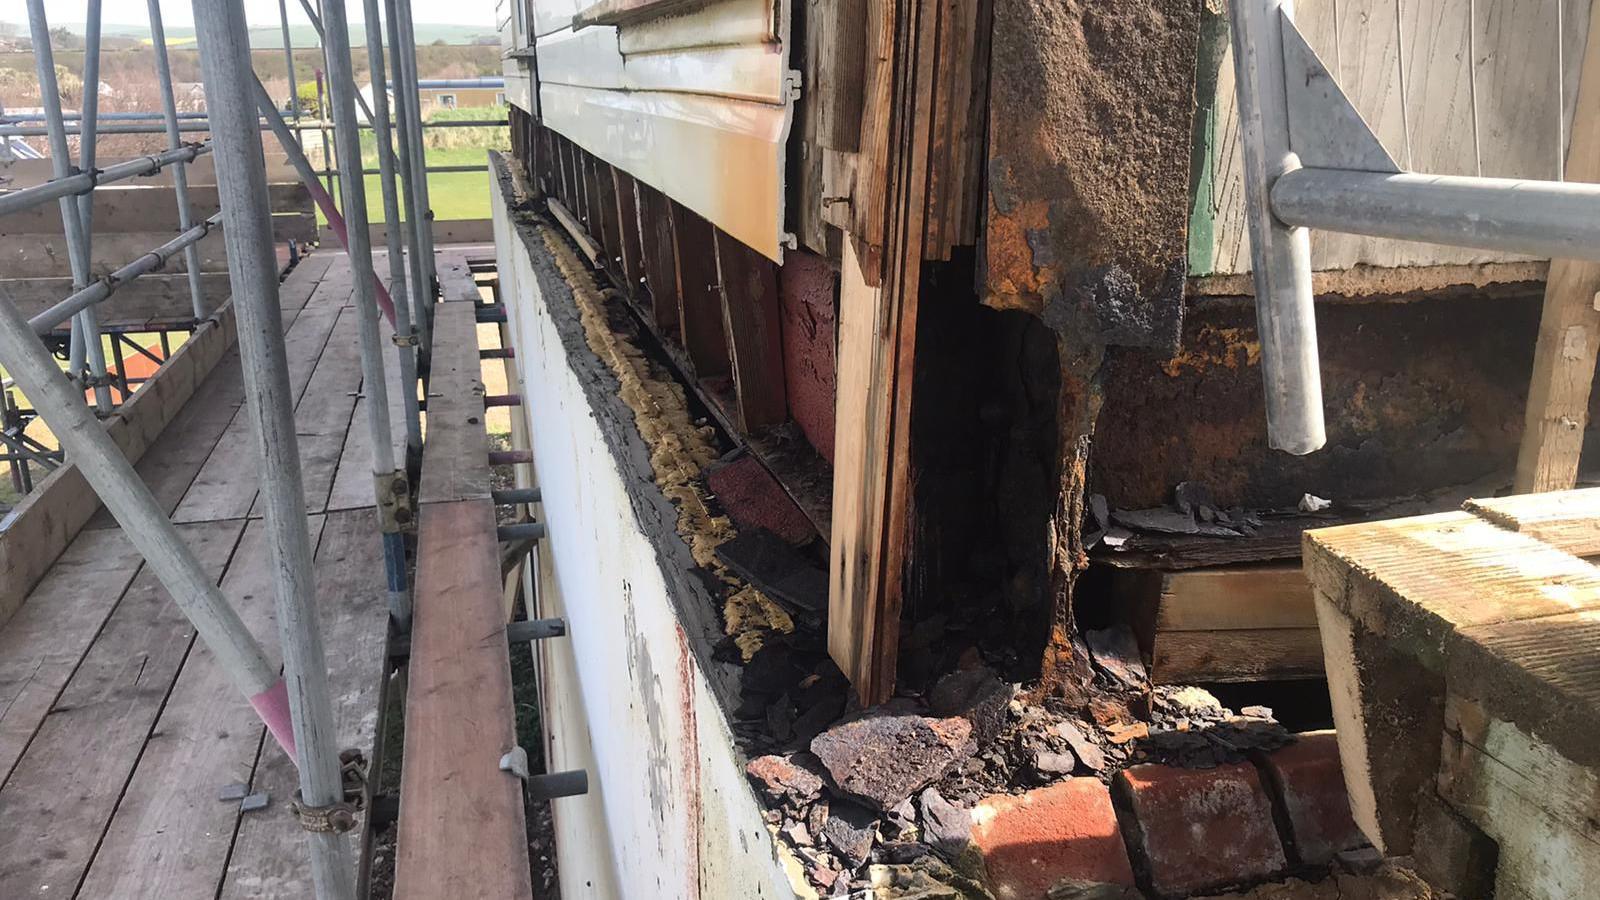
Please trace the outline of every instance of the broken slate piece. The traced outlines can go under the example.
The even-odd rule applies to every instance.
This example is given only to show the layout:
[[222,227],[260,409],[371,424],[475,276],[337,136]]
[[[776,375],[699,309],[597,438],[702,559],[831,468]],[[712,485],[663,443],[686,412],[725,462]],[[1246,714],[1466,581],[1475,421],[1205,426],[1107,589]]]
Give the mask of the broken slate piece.
[[1056,724],[1056,731],[1068,744],[1076,758],[1092,771],[1099,772],[1104,770],[1106,762],[1103,751],[1085,735],[1075,723],[1064,720]]
[[240,812],[246,813],[255,811],[266,808],[269,804],[269,795],[265,792],[256,792],[243,797],[240,804]]
[[1208,487],[1202,483],[1191,481],[1185,481],[1178,484],[1174,490],[1174,504],[1181,513],[1191,516],[1201,515],[1201,509],[1214,508],[1214,501]]
[[1097,530],[1104,531],[1110,528],[1111,520],[1108,502],[1103,494],[1096,493],[1089,496],[1089,510],[1094,522],[1097,526]]
[[971,723],[960,717],[938,719],[912,714],[889,714],[881,712],[835,725],[812,740],[810,748],[844,794],[857,798],[879,811],[890,811],[915,791],[943,777],[950,769],[976,752]]
[[235,782],[224,786],[219,793],[218,799],[222,801],[240,801],[250,793],[247,784]]
[[1095,663],[1116,682],[1129,689],[1143,692],[1148,686],[1148,680],[1136,638],[1127,625],[1117,625],[1107,629],[1085,631],[1084,635]]
[[766,755],[751,761],[746,767],[747,775],[755,786],[761,790],[773,801],[781,801],[786,797],[803,803],[818,796],[824,784],[821,777],[795,761],[793,756]]
[[940,716],[959,716],[971,722],[973,737],[979,747],[986,746],[998,736],[1004,724],[1008,707],[1013,695],[1011,685],[1001,681],[990,668],[981,667],[953,672],[938,680],[930,691],[928,698],[932,712]]
[[949,859],[957,859],[970,844],[971,824],[971,814],[968,809],[955,805],[944,798],[937,789],[930,787],[923,791],[920,797],[923,839],[939,853]]
[[1199,529],[1192,515],[1164,507],[1136,510],[1114,510],[1111,514],[1112,521],[1117,524],[1136,531],[1171,534],[1196,534]]
[[1035,754],[1034,767],[1040,773],[1046,775],[1052,775],[1071,774],[1075,768],[1075,758],[1070,754],[1043,751]]
[[878,820],[872,811],[856,804],[842,802],[833,804],[829,818],[823,829],[823,834],[853,870],[865,863],[878,836]]

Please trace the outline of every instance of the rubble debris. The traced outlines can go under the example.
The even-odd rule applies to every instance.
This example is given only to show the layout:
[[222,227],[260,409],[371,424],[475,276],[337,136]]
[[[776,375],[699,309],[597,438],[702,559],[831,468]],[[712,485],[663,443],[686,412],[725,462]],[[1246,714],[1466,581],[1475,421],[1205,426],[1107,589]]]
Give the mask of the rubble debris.
[[1036,771],[1045,776],[1070,774],[1075,770],[1077,761],[1073,755],[1046,751],[1039,751],[1034,758],[1034,767]]
[[1117,625],[1106,629],[1085,631],[1083,635],[1096,666],[1121,686],[1127,689],[1142,692],[1149,688],[1149,678],[1144,666],[1138,643],[1131,628],[1125,625]]
[[1259,885],[1247,891],[1210,896],[1196,900],[1438,900],[1439,896],[1417,875],[1393,862],[1386,862],[1371,874],[1337,871],[1317,882],[1294,878],[1278,883]]
[[935,715],[944,717],[959,716],[971,722],[973,738],[981,749],[997,737],[1005,723],[1005,717],[1015,689],[999,679],[992,669],[983,666],[977,668],[961,669],[947,675],[937,681],[928,696],[931,710]]
[[1097,773],[1101,772],[1105,769],[1106,761],[1104,752],[1088,738],[1077,724],[1069,720],[1063,720],[1055,724],[1055,731],[1065,740],[1076,759],[1089,769]]
[[1075,879],[1065,879],[1049,888],[1045,895],[1048,900],[1142,900],[1142,896],[1137,889],[1130,886],[1097,882],[1088,882]]
[[797,762],[793,756],[766,755],[753,760],[746,767],[747,776],[766,796],[777,802],[787,800],[802,804],[819,797],[823,787],[823,779],[804,765]]
[[1314,513],[1326,510],[1333,506],[1333,502],[1306,492],[1300,499],[1297,506],[1300,511],[1306,513]]
[[829,728],[811,741],[810,748],[844,794],[861,800],[879,811],[890,810],[919,789],[943,777],[953,767],[976,752],[971,723],[959,717],[937,719],[915,714],[891,714],[880,710]]
[[1129,833],[1129,843],[1138,853],[1155,891],[1161,895],[1183,896],[1218,887],[1262,881],[1286,870],[1288,863],[1274,822],[1271,804],[1254,765],[1239,762],[1203,772],[1158,765],[1139,765],[1120,772],[1115,782],[1118,804],[1131,811],[1137,824]]
[[777,535],[762,528],[743,529],[739,534],[715,548],[716,556],[732,571],[798,616],[814,626],[821,624],[820,614],[826,609],[828,584],[826,571]]
[[936,788],[930,787],[922,792],[919,799],[923,836],[936,852],[951,860],[959,859],[970,844],[971,830],[971,818],[970,811],[947,801]]
[[994,900],[994,896],[979,880],[960,873],[936,857],[925,855],[908,865],[872,865],[867,872],[872,897],[882,900]]
[[1071,778],[1021,795],[998,795],[985,798],[973,809],[973,842],[981,854],[992,887],[1000,897],[1041,897],[1052,887],[1066,880],[1092,884],[1109,883],[1132,887],[1136,881],[1108,787],[1097,778]]
[[879,835],[879,822],[873,812],[855,803],[840,802],[831,804],[830,812],[822,833],[853,870],[866,862]]

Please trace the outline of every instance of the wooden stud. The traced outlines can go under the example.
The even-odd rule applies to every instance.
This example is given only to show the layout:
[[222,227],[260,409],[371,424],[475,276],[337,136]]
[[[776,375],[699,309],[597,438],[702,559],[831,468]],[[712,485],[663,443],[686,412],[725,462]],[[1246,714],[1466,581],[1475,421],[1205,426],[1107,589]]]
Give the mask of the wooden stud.
[[683,344],[696,377],[701,379],[725,375],[730,369],[722,317],[722,309],[715,256],[713,228],[706,220],[669,198],[674,264]]
[[739,426],[745,434],[762,427],[782,423],[788,419],[784,375],[780,304],[775,263],[717,229],[714,239],[725,326],[736,395]]
[[[1525,417],[1525,426],[1515,473],[1514,489],[1521,493],[1570,489],[1575,485],[1588,415],[1589,402],[1600,341],[1600,263],[1555,258],[1550,264]],[[1600,28],[1588,33],[1567,155],[1566,176],[1569,181],[1600,182]],[[1600,12],[1600,1],[1591,10]]]
[[606,250],[605,268],[614,283],[624,287],[624,293],[631,293],[622,263],[624,256],[624,240],[620,217],[620,209],[613,166],[597,158],[592,158],[593,180],[597,221],[591,224],[591,232],[597,236]]
[[635,188],[635,179],[617,167],[608,166],[611,172],[613,192],[615,200],[620,268],[625,284],[624,291],[631,299],[639,295],[644,279],[644,270],[637,194]]
[[670,204],[665,195],[643,182],[635,181],[640,236],[642,245],[645,283],[649,291],[652,315],[658,334],[676,337],[681,336],[680,305],[674,257],[674,244]]

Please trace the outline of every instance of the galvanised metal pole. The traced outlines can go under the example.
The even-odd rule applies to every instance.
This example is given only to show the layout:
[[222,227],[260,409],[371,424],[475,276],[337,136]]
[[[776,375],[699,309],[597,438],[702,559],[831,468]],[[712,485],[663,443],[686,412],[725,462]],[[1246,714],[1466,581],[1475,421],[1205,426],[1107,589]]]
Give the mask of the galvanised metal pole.
[[[340,168],[340,184],[349,240],[349,256],[354,273],[353,282],[359,327],[359,346],[363,377],[363,392],[372,447],[372,467],[376,505],[383,534],[391,608],[400,625],[408,624],[409,614],[405,581],[405,550],[398,510],[409,507],[409,490],[404,469],[395,466],[377,308],[373,290],[374,277],[359,132],[356,128],[355,82],[344,0],[329,0],[323,11],[330,68],[328,82],[335,126],[336,154]],[[396,304],[396,316],[404,305]]]
[[[312,558],[282,327],[267,181],[252,87],[249,32],[241,0],[193,0],[193,11],[211,121],[218,182],[248,404],[260,457],[259,475],[275,573],[276,605],[300,779],[300,803],[307,810],[327,810],[345,802],[324,650],[316,610]],[[313,883],[319,900],[355,900],[354,868],[347,838],[343,832],[306,830]]]
[[1299,168],[1299,159],[1290,149],[1280,13],[1292,17],[1293,0],[1229,0],[1247,220],[1250,240],[1270,446],[1301,456],[1322,447],[1326,441],[1312,290],[1308,229],[1287,225],[1273,215],[1271,196],[1274,182],[1286,172]]
[[200,638],[283,746],[294,746],[287,714],[284,682],[255,639],[200,564],[146,486],[54,360],[29,327],[6,290],[0,286],[0,359],[76,466],[196,630]]
[[[181,143],[172,78],[159,0],[147,0],[152,41],[154,46],[169,146],[173,150],[179,149]],[[196,241],[183,247],[193,314],[197,320],[206,317],[200,275],[200,258]],[[179,214],[180,230],[187,232],[193,225],[189,198],[185,164],[179,161],[173,170],[174,185]]]
[[382,20],[377,0],[364,0],[364,17],[373,90],[374,124],[379,165],[391,286],[395,303],[395,334],[402,383],[407,389],[405,398],[407,445],[409,453],[419,453],[421,449],[420,410],[416,395],[416,340],[412,333],[410,312],[407,306],[406,267],[402,241],[402,220],[399,208],[396,180],[396,164],[391,136],[384,61]]
[[[342,246],[349,250],[349,239],[344,219],[332,199],[317,179],[317,175],[289,128],[277,111],[264,87],[257,77],[253,82],[258,108],[284,148],[287,158],[327,220],[328,226]],[[394,305],[382,284],[374,275],[372,285],[380,308],[392,324],[396,317]]]
[[431,227],[433,219],[426,174],[424,131],[421,119],[414,26],[410,0],[396,0],[398,28],[396,35],[400,43],[400,56],[404,67],[405,87],[397,86],[397,96],[403,88],[407,97],[406,109],[410,122],[415,187],[413,223],[418,232],[418,241],[422,254],[424,332],[431,337],[432,306],[438,291],[433,238]]
[[[92,173],[96,167],[99,70],[101,39],[102,0],[89,0],[87,11],[82,114],[83,120],[80,141],[80,169]],[[94,386],[97,407],[103,416],[110,413],[112,405],[103,344],[99,327],[97,310],[86,308],[78,317],[83,333],[85,354]],[[78,195],[77,202],[84,237],[85,257],[92,266],[93,224],[93,191]]]
[[[62,113],[46,14],[42,0],[28,0],[30,32],[35,46],[36,70],[45,114],[53,177],[64,180],[74,174]],[[74,290],[80,290],[88,284],[89,252],[76,198],[63,195],[58,202],[67,244],[68,257],[73,276]],[[83,372],[87,345],[82,319],[74,322],[70,346],[69,372],[76,378]]]
[[67,196],[75,196],[96,188],[131,178],[155,174],[168,165],[180,161],[190,161],[210,151],[209,142],[182,146],[177,149],[126,160],[95,172],[80,172],[65,179],[55,179],[0,195],[0,217]]
[[291,92],[291,108],[294,119],[298,125],[301,115],[301,108],[299,98],[290,28],[287,18],[287,0],[279,0],[280,21],[286,64],[287,76]]
[[1379,173],[1302,167],[1280,177],[1271,190],[1272,211],[1285,222],[1317,229],[1558,258],[1600,261],[1600,184],[1405,173]]
[[[411,277],[410,297],[413,309],[413,318],[419,338],[418,353],[422,356],[431,343],[431,324],[428,318],[429,293],[423,267],[423,253],[415,198],[418,178],[426,178],[426,172],[416,172],[411,147],[414,140],[411,134],[409,106],[416,99],[407,95],[404,89],[402,44],[395,0],[384,0],[388,24],[391,70],[395,86],[394,96],[396,119],[397,160],[405,193],[405,235],[408,246],[408,267]],[[376,89],[384,91],[387,99],[388,86],[384,83]]]

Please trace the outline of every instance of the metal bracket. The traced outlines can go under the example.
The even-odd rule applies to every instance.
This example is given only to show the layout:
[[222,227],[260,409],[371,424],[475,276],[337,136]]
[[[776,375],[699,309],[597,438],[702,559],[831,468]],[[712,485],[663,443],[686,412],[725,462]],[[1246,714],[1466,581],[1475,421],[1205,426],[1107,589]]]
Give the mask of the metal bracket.
[[1307,167],[1393,173],[1402,171],[1345,94],[1335,78],[1298,30],[1292,18],[1280,11],[1279,18],[1282,28],[1283,59],[1290,148]]
[[406,335],[396,333],[391,335],[391,341],[395,346],[404,347],[413,347],[418,346],[419,342],[417,335],[414,333]]
[[360,750],[346,749],[340,753],[341,776],[343,800],[323,806],[310,806],[304,803],[300,791],[296,792],[288,807],[304,830],[319,833],[346,833],[356,828],[356,814],[364,808],[367,788],[367,761]]
[[380,532],[395,533],[406,529],[414,520],[408,481],[403,470],[397,469],[391,472],[374,476]]

